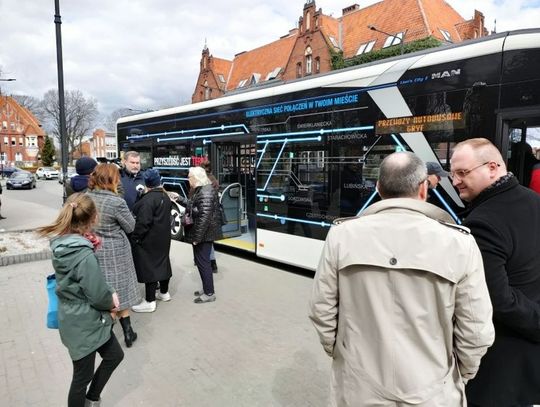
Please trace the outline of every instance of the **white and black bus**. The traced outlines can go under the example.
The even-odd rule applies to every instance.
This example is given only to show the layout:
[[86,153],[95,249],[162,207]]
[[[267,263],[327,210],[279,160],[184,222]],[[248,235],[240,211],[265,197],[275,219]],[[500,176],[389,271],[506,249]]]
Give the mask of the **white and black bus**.
[[[223,227],[225,239],[219,243],[251,251],[262,257],[311,269],[316,267],[325,237],[335,218],[357,215],[378,198],[375,189],[379,165],[383,158],[394,151],[411,150],[425,161],[438,161],[447,169],[452,148],[457,142],[474,137],[489,137],[500,149],[512,172],[524,183],[527,178],[525,143],[536,146],[540,139],[540,28],[502,33],[456,45],[451,45],[289,82],[264,85],[205,102],[122,118],[117,123],[119,153],[131,150],[141,153],[143,167],[159,168],[166,189],[188,195],[187,171],[207,158],[219,182],[228,223]],[[457,220],[464,206],[449,180],[443,178],[433,202],[449,211]]]

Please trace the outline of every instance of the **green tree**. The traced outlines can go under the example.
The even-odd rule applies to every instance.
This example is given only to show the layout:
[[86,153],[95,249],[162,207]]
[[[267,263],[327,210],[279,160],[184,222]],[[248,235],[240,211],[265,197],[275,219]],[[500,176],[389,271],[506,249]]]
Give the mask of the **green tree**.
[[55,149],[51,139],[47,136],[46,135],[45,140],[43,147],[41,151],[41,160],[44,166],[50,166],[54,163]]

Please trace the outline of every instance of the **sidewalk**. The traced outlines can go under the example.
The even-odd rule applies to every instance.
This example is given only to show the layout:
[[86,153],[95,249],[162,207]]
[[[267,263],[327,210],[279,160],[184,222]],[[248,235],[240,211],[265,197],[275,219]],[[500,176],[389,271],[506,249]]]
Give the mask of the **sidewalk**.
[[[165,407],[188,406],[326,406],[329,385],[330,359],[325,355],[307,316],[307,303],[311,288],[311,279],[218,252],[219,273],[215,275],[217,302],[198,305],[193,303],[193,291],[200,288],[200,279],[192,258],[191,246],[174,241],[170,252],[174,275],[171,284],[172,302],[159,303],[155,314],[132,314],[133,326],[140,337],[130,350],[124,347],[121,329],[117,324],[114,329],[125,351],[125,359],[111,379],[102,396],[102,406],[161,406]],[[0,404],[7,406],[66,406],[66,397],[72,373],[71,362],[56,330],[45,328],[46,302],[45,276],[53,271],[50,260],[0,267],[0,322],[3,327],[0,336]]]

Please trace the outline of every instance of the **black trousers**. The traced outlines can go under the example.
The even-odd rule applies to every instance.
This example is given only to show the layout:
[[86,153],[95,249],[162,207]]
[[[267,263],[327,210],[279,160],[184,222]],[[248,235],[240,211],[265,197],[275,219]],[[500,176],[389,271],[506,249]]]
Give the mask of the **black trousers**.
[[[152,302],[156,300],[156,291],[158,282],[153,282],[149,283],[145,283],[145,298],[147,302]],[[164,294],[168,292],[170,278],[165,280],[159,281],[160,293]]]
[[213,273],[211,266],[210,255],[213,244],[213,242],[203,242],[193,245],[193,249],[195,261],[202,281],[203,290],[206,295],[210,295],[214,294]]
[[[124,358],[124,353],[113,332],[111,330],[111,338],[104,344],[95,351],[81,359],[73,362],[73,376],[68,397],[68,407],[84,407],[86,398],[95,401],[99,400],[102,391],[113,372]],[[97,370],[94,373],[95,360],[96,352],[100,354],[102,361]],[[87,387],[90,382],[90,386],[87,393]]]

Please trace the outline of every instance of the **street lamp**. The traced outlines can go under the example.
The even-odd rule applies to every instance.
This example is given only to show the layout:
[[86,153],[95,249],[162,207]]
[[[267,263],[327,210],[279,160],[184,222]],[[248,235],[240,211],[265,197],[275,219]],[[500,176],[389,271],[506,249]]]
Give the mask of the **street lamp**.
[[396,35],[388,33],[379,29],[372,25],[368,25],[367,28],[371,29],[370,30],[378,32],[389,36],[399,40],[400,42],[400,54],[403,55],[404,51],[404,40],[407,30],[404,31],[402,36],[401,38]]
[[61,20],[59,0],[55,0],[55,11],[54,20],[56,31],[57,70],[58,72],[58,87],[59,109],[60,138],[61,150],[62,175],[64,179],[63,198],[63,203],[65,203],[67,196],[66,190],[67,168],[67,141],[66,118],[65,109],[64,88],[63,65],[61,29]]

